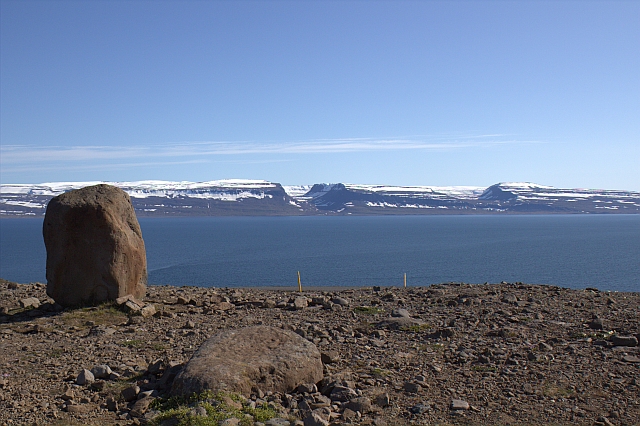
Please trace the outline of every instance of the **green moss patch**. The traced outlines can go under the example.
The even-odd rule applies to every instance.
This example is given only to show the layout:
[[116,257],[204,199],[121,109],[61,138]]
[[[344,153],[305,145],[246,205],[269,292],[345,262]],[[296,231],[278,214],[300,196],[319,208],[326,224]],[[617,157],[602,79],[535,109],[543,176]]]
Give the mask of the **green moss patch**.
[[[161,413],[152,420],[151,425],[160,425],[164,420],[177,419],[177,426],[218,426],[221,421],[231,418],[236,418],[240,420],[240,425],[249,426],[257,422],[264,422],[277,416],[277,412],[266,403],[253,409],[240,395],[222,392],[214,393],[210,391],[206,391],[199,394],[195,394],[185,397],[173,397],[154,401],[152,407]],[[198,415],[197,411],[202,412],[202,407],[207,415]]]
[[355,307],[353,311],[358,314],[369,315],[374,315],[379,314],[384,312],[384,309],[376,307],[368,306],[358,306],[360,307]]

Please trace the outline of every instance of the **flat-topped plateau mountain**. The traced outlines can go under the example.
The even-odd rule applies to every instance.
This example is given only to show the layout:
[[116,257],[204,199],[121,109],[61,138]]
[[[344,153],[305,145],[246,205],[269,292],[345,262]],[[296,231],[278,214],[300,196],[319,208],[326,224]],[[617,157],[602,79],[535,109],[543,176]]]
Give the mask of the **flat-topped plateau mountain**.
[[82,182],[27,184],[0,184],[0,216],[42,216],[50,198],[70,190],[100,183],[107,183],[119,187],[128,193],[138,216],[280,216],[313,215],[477,214],[599,214],[603,213],[640,214],[640,192],[618,190],[566,189],[529,183],[498,183],[487,188],[467,186],[440,187],[436,186],[399,186],[339,184],[323,184],[290,186],[259,180],[230,179],[226,180],[199,182],[144,181],[134,182]]
[[[91,308],[63,309],[45,295],[45,284],[14,284],[0,279],[0,424],[117,425],[174,425],[178,424],[282,426],[358,424],[382,426],[423,425],[637,425],[640,418],[639,293],[605,292],[594,289],[574,290],[553,286],[511,283],[476,285],[453,283],[411,288],[377,287],[346,289],[305,289],[302,293],[288,289],[225,289],[161,286],[148,286],[144,307],[138,314],[111,303]],[[203,342],[218,334],[256,325],[292,331],[316,346],[322,356],[322,379],[283,393],[257,390],[244,398],[186,402],[174,412],[167,399],[172,381]],[[172,416],[183,415],[182,424]]]

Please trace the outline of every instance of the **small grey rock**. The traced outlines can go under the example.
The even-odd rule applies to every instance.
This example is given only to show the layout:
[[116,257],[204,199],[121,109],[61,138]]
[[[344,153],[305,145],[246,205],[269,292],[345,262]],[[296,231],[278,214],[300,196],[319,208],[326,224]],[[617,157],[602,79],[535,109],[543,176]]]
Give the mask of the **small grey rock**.
[[142,306],[138,303],[143,303],[141,302],[136,302],[132,300],[127,300],[124,304],[123,306],[126,312],[133,314],[135,314],[139,313],[142,308]]
[[348,299],[341,297],[335,297],[330,301],[333,303],[337,305],[344,306],[348,306],[350,305],[350,301]]
[[304,418],[304,426],[325,426],[329,425],[330,416],[331,412],[327,407],[322,407],[324,408],[315,409]]
[[79,385],[92,384],[95,380],[95,378],[92,372],[86,369],[83,369],[79,375],[77,376],[76,383]]
[[430,409],[429,405],[424,403],[420,403],[410,408],[410,413],[418,415],[422,414],[426,412]]
[[108,365],[96,365],[98,366],[94,366],[91,370],[92,375],[93,374],[96,379],[107,379],[111,376],[112,371]]
[[371,411],[371,404],[370,400],[366,397],[359,397],[350,400],[346,405],[346,407],[354,411],[359,412],[363,414],[367,413]]
[[269,299],[265,299],[262,303],[262,307],[265,308],[274,308],[276,307],[276,303],[275,300],[271,299],[267,298]]
[[349,400],[358,396],[354,389],[344,386],[335,386],[331,392],[329,396],[332,401],[338,401],[345,402]]
[[102,325],[98,325],[91,328],[88,335],[89,336],[97,337],[108,336],[112,335],[116,333],[116,329]]
[[353,423],[358,418],[357,414],[358,413],[353,410],[349,408],[345,408],[343,412],[342,413],[342,420]]
[[314,393],[318,391],[316,385],[312,383],[305,383],[307,384],[302,384],[298,386],[296,390],[297,390],[298,393]]
[[504,303],[509,303],[513,304],[517,303],[518,299],[517,298],[514,294],[506,294],[502,297],[501,301]]
[[552,351],[553,349],[553,347],[547,343],[543,342],[540,342],[538,345],[539,350],[544,351]]
[[597,422],[598,422],[606,426],[614,426],[612,422],[607,418],[602,416],[600,416],[599,418],[598,416]]
[[410,314],[409,314],[408,310],[401,308],[397,309],[394,309],[391,314],[391,317],[397,317],[395,318],[401,317],[406,318],[410,318]]
[[600,318],[595,318],[590,322],[588,324],[589,328],[596,330],[603,330],[604,325],[603,324],[603,320]]
[[306,308],[308,305],[308,299],[302,296],[298,296],[294,298],[293,305],[295,310],[300,310]]
[[323,364],[329,364],[336,363],[340,360],[340,356],[339,352],[330,350],[330,351],[321,352],[321,360]]
[[146,318],[151,317],[156,314],[157,311],[155,305],[151,304],[149,304],[145,306],[139,312],[141,316]]
[[634,336],[625,336],[613,335],[610,339],[611,343],[615,346],[622,346],[633,347],[638,346],[638,339]]
[[147,372],[151,374],[157,374],[161,372],[166,366],[164,360],[160,359],[157,360],[149,364],[148,369],[147,367]]
[[39,299],[34,297],[28,297],[30,298],[21,299],[19,303],[22,308],[32,308],[36,309],[41,306],[39,305],[41,304]]
[[311,408],[314,409],[323,407],[327,407],[331,406],[331,399],[321,394],[314,395],[314,401],[311,405]]
[[471,408],[470,407],[469,403],[463,400],[458,399],[454,399],[451,401],[450,408],[452,410],[468,410]]
[[117,412],[119,408],[118,403],[112,396],[108,396],[106,400],[107,409],[110,411],[115,412]]
[[420,392],[422,388],[419,384],[411,382],[405,382],[403,388],[405,392],[412,393],[416,393]]
[[137,400],[134,404],[129,413],[133,417],[141,417],[147,412],[149,407],[151,403],[155,398],[149,397],[144,397],[144,398]]
[[200,406],[198,406],[191,410],[191,414],[195,417],[208,417],[208,415],[207,411],[204,407]]
[[126,402],[130,402],[136,399],[140,391],[140,388],[136,385],[123,389],[121,392],[121,396]]
[[389,406],[391,401],[388,393],[382,393],[375,398],[375,404],[381,407],[385,407]]

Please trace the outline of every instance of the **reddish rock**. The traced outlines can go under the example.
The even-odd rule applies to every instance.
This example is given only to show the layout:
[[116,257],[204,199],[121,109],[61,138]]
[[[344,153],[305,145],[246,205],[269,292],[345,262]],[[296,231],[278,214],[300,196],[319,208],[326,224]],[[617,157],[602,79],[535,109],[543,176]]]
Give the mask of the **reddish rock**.
[[47,282],[47,294],[62,306],[73,306],[104,302],[128,295],[140,298],[146,293],[147,273],[145,248],[140,227],[128,195],[120,189],[109,185],[96,185],[67,192],[52,199],[47,206],[43,227],[43,233],[47,254],[46,272]]

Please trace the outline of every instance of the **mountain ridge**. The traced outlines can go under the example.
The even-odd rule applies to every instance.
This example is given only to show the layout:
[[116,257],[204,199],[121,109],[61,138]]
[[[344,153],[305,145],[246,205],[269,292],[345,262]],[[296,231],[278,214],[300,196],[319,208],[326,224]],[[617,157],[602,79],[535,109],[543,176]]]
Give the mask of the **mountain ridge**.
[[228,179],[201,182],[148,180],[129,182],[54,182],[38,184],[0,184],[0,217],[43,216],[48,201],[53,197],[69,190],[100,183],[105,183],[120,187],[129,194],[138,216],[282,216],[315,215],[470,214],[576,214],[611,213],[640,214],[640,192],[616,190],[566,189],[526,182],[501,182],[488,187],[470,186],[402,186],[351,184],[345,183],[284,186],[278,183],[262,180]]

